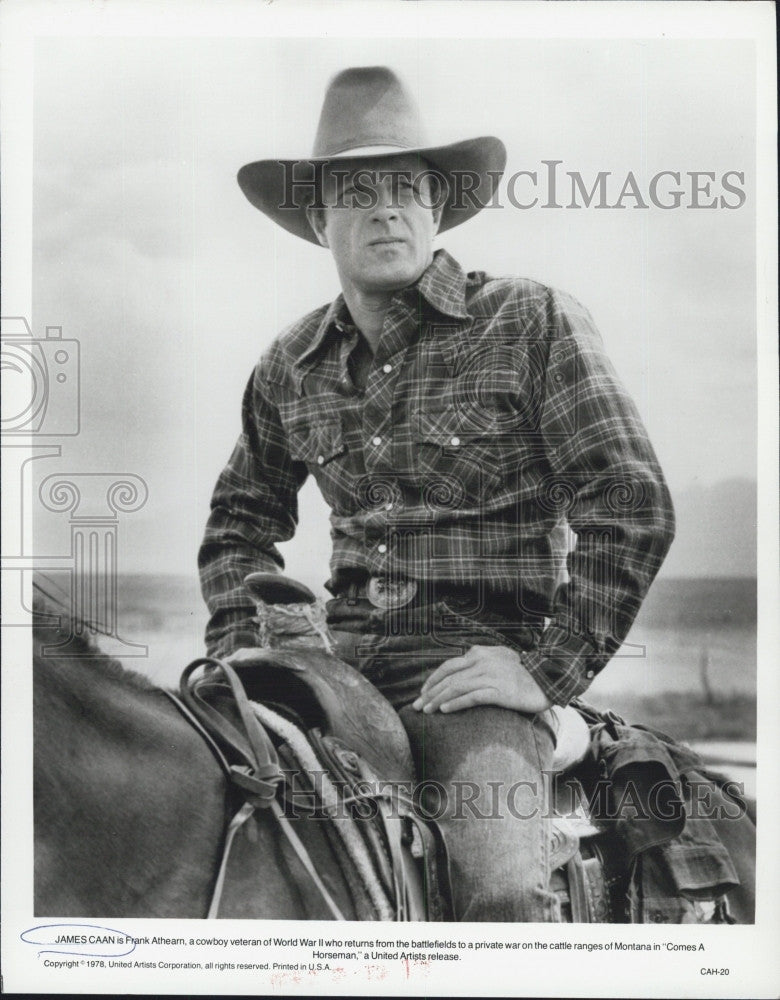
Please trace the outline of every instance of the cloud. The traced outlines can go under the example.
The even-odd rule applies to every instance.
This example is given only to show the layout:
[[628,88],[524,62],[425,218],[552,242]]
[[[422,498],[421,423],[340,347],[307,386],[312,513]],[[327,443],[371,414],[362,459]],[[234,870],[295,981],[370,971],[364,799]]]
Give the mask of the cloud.
[[126,242],[132,250],[149,258],[180,257],[190,249],[192,236],[191,193],[188,189],[191,179],[187,164],[160,158],[150,160],[95,167],[76,176],[68,169],[58,173],[44,168],[35,180],[36,250],[45,257],[62,259],[66,254],[78,256],[89,245],[99,245],[107,239],[113,242]]
[[[658,169],[752,171],[754,90],[750,49],[745,43],[602,40],[426,39],[63,39],[39,42],[35,54],[34,325],[58,324],[82,342],[84,430],[66,449],[66,459],[83,467],[120,467],[149,479],[148,525],[167,523],[172,511],[186,509],[200,524],[215,477],[236,436],[241,392],[256,357],[283,325],[336,294],[337,280],[329,255],[289,236],[248,205],[235,182],[236,169],[252,158],[309,150],[326,79],[343,66],[389,62],[410,79],[436,141],[489,133],[503,137],[510,152],[508,170],[539,169],[542,159],[556,158],[588,180],[601,170],[634,171],[644,183]],[[440,240],[468,269],[524,274],[574,293],[593,313],[616,365],[643,414],[674,489],[727,476],[755,475],[754,205],[752,200],[739,212],[490,210]],[[328,533],[322,506],[306,497],[316,527],[302,533],[304,553]],[[190,567],[193,531],[171,535],[179,563]],[[163,548],[165,532],[157,531],[147,551]]]

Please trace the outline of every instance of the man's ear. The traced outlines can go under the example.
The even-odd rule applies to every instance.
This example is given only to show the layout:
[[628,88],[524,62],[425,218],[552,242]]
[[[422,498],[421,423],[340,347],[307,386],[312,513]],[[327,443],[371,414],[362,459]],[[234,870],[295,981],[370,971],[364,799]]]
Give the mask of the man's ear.
[[443,213],[443,205],[439,205],[432,209],[433,213],[434,229],[433,235],[435,236],[438,232],[442,217]]
[[329,246],[325,230],[325,214],[322,209],[309,206],[306,209],[307,219],[321,246],[328,248]]
[[440,174],[436,174],[436,193],[435,202],[432,208],[434,227],[434,236],[437,234],[442,220],[443,210],[449,199],[449,185],[445,177]]

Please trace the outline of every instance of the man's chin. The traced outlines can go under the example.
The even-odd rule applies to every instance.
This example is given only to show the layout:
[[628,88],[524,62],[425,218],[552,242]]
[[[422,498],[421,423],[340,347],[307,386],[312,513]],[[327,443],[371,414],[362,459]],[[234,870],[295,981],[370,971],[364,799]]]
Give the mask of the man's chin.
[[428,263],[400,264],[396,266],[378,269],[373,273],[366,276],[366,285],[377,291],[386,291],[390,292],[399,290],[415,283],[426,269]]

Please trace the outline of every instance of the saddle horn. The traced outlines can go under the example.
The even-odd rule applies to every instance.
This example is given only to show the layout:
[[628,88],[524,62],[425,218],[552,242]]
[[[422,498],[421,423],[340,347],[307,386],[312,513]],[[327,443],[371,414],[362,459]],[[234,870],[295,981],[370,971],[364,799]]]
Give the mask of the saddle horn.
[[254,599],[262,601],[267,604],[313,604],[316,600],[315,594],[303,584],[284,575],[271,572],[254,572],[244,577],[244,583]]

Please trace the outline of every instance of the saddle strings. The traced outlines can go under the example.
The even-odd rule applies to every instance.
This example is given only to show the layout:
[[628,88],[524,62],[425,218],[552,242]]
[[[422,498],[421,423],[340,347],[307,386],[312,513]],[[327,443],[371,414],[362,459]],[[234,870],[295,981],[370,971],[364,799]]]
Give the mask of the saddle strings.
[[334,653],[334,644],[327,627],[324,603],[319,599],[312,603],[268,604],[260,599],[256,604],[257,612],[256,619],[259,625],[261,645],[267,648],[273,648],[285,644],[286,640],[317,636],[328,653]]
[[[316,636],[329,654],[334,653],[335,647],[326,623],[325,605],[319,598],[313,603],[268,604],[258,599],[256,605],[262,647],[276,647],[290,640]],[[32,586],[66,615],[71,616],[70,596],[64,589],[43,573],[37,573]],[[110,633],[95,622],[85,622],[91,631],[110,637]]]

